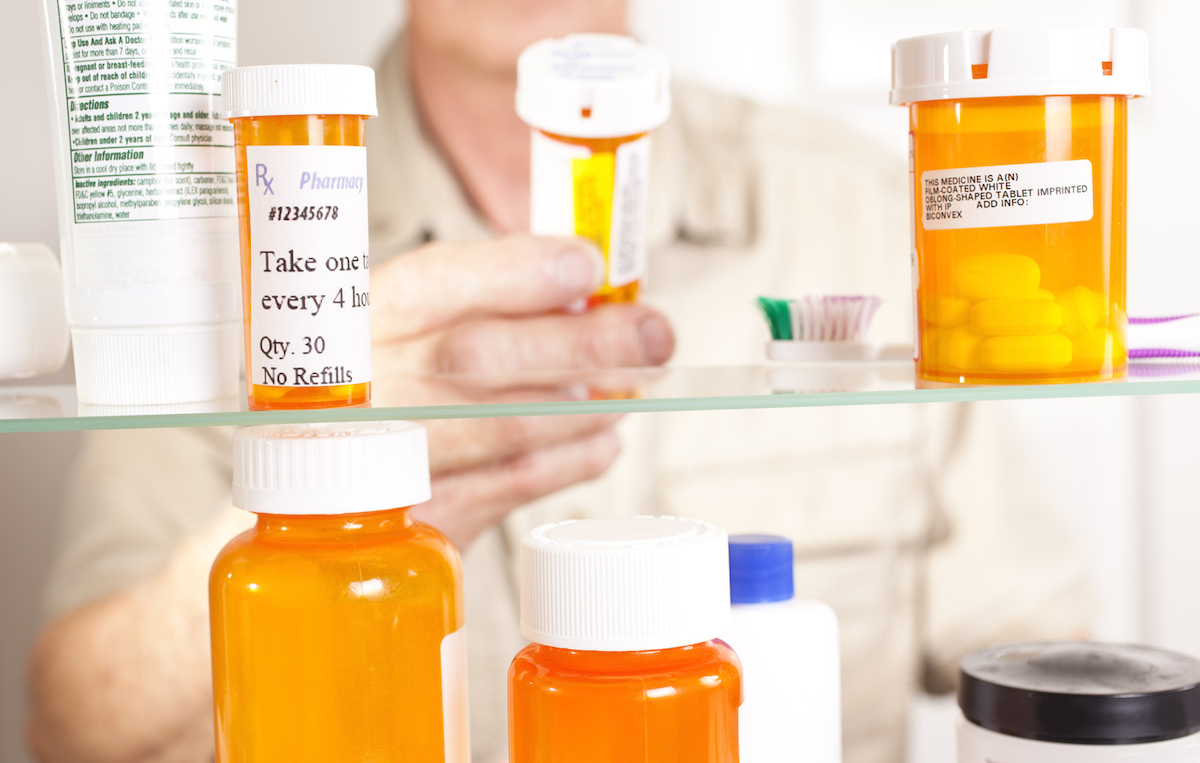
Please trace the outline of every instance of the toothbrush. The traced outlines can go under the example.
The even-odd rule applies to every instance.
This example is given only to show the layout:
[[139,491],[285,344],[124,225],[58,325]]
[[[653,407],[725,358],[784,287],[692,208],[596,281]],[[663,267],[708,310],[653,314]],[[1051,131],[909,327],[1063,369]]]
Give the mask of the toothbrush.
[[879,297],[831,295],[819,297],[808,296],[795,300],[759,297],[757,303],[767,322],[772,338],[767,347],[768,358],[779,361],[822,361],[911,359],[911,347],[866,342],[865,338],[871,321],[882,302]]

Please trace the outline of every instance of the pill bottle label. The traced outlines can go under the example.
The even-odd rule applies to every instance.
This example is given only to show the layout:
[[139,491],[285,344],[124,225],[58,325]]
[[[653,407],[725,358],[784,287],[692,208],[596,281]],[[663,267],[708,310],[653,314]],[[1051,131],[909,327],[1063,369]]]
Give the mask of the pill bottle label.
[[249,197],[249,321],[250,367],[246,370],[253,384],[288,387],[325,386],[370,382],[369,268],[366,169],[366,149],[358,146],[247,146],[247,186]]
[[469,763],[470,755],[467,667],[467,632],[465,626],[443,638],[441,645],[442,693],[443,725],[446,763]]
[[119,288],[224,284],[236,281],[235,260],[227,255],[236,234],[236,200],[232,126],[214,111],[222,71],[236,65],[236,4],[219,0],[194,0],[190,12],[178,12],[166,2],[132,2],[94,6],[68,0],[57,0],[57,20],[61,29],[61,60],[64,116],[70,143],[65,155],[70,185],[67,213],[73,223],[73,281],[77,288]]
[[925,230],[963,229],[1081,222],[1091,220],[1093,215],[1093,182],[1091,161],[1079,160],[1005,165],[926,171],[921,174],[922,224]]
[[553,139],[535,130],[532,145],[531,232],[540,235],[570,236],[579,235],[593,240],[605,255],[608,265],[608,286],[621,287],[640,279],[644,273],[646,260],[645,229],[649,165],[650,136],[620,144],[614,152],[594,152],[587,147]]

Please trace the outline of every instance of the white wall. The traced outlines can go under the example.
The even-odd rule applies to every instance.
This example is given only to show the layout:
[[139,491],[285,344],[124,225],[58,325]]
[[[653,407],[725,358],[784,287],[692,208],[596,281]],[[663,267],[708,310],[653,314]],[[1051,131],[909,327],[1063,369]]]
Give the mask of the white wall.
[[[1200,109],[1191,75],[1194,48],[1189,31],[1200,27],[1200,2],[1183,0],[855,0],[634,0],[633,23],[639,34],[670,52],[677,75],[760,99],[830,112],[902,154],[907,132],[905,111],[886,106],[890,43],[901,36],[950,29],[1041,24],[1129,24],[1146,28],[1152,36],[1155,97],[1134,104],[1130,157],[1130,312],[1152,314],[1196,309],[1200,267],[1192,218],[1200,203],[1200,146],[1195,138]],[[1200,536],[1197,486],[1190,476],[1200,445],[1193,422],[1200,416],[1200,396],[1173,399],[1042,401],[1010,405],[1012,423],[1028,436],[1028,456],[1041,466],[1040,478],[1074,528],[1092,570],[1103,604],[1096,635],[1114,639],[1143,639],[1200,654],[1200,556],[1192,551],[1192,539]],[[79,440],[74,434],[0,438],[0,656],[0,760],[19,762],[20,665],[36,624],[35,608],[64,470]],[[56,241],[52,177],[49,172],[49,135],[36,0],[8,4],[0,33],[0,179],[0,240]],[[307,61],[371,63],[404,16],[399,0],[361,0],[333,5],[324,0],[245,0],[241,5],[241,59],[243,63]],[[946,759],[945,704],[919,717],[916,754],[922,763]]]

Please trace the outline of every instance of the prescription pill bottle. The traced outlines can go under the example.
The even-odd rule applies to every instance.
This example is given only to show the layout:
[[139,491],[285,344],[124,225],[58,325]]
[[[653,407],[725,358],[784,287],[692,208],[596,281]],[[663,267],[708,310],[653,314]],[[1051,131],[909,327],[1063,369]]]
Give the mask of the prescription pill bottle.
[[1194,763],[1200,759],[1200,661],[1187,656],[1146,646],[1077,642],[1045,642],[1002,646],[967,655],[961,663],[958,702],[961,712],[957,726],[958,763]]
[[738,760],[738,709],[742,700],[740,668],[732,649],[716,639],[730,623],[728,550],[725,531],[707,523],[669,516],[571,521],[541,526],[523,537],[519,558],[521,631],[532,643],[517,654],[509,670],[510,763],[620,761],[624,763],[730,763]]
[[363,405],[370,400],[369,264],[365,132],[366,119],[377,114],[373,71],[369,67],[338,65],[285,65],[236,68],[223,73],[223,114],[234,123],[246,352],[246,378],[250,409],[303,409]]
[[958,384],[1023,384],[1110,380],[1126,374],[1126,177],[1127,103],[1131,97],[1149,94],[1147,36],[1134,29],[1062,28],[949,33],[901,40],[894,45],[892,103],[909,106],[917,374],[921,380]]
[[589,304],[635,301],[646,266],[646,226],[651,132],[670,116],[669,64],[664,53],[627,37],[603,34],[574,34],[561,39],[546,39],[529,46],[518,60],[517,114],[532,128],[530,229],[535,235],[562,236],[578,235],[594,240],[608,262],[605,281]]
[[215,559],[209,584],[217,763],[285,763],[341,761],[403,761],[407,763],[467,763],[469,756],[463,591],[458,553],[441,532],[413,520],[408,507],[430,499],[425,429],[413,423],[384,422],[265,426],[242,429],[235,435],[233,451],[233,503],[258,515],[255,527],[231,541]]

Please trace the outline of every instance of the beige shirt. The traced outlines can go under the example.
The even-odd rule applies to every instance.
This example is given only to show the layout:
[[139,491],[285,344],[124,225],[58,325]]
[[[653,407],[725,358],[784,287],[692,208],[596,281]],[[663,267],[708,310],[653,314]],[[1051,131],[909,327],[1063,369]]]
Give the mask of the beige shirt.
[[[964,652],[995,642],[1075,636],[1087,631],[1091,603],[1082,569],[1054,515],[1031,485],[1018,443],[1004,428],[997,405],[934,404],[630,415],[621,425],[624,453],[606,476],[526,506],[480,538],[464,556],[474,760],[485,763],[506,757],[506,670],[512,655],[524,644],[518,625],[515,553],[521,534],[543,522],[582,517],[672,513],[714,521],[732,533],[768,531],[795,540],[797,594],[832,604],[841,622],[845,763],[900,763],[908,699],[920,685],[940,692],[952,688],[957,660]],[[677,84],[672,119],[653,135],[649,221],[650,263],[644,298],[671,317],[679,337],[675,366],[761,365],[766,330],[752,303],[755,295],[874,294],[886,299],[870,332],[876,341],[912,341],[907,185],[904,169],[889,155],[830,121]],[[49,595],[50,612],[61,612],[130,585],[159,569],[180,540],[220,515],[229,502],[229,432],[209,430],[101,432],[91,436],[75,482],[62,553]],[[428,240],[482,239],[494,234],[468,202],[451,169],[422,130],[411,99],[402,38],[386,56],[377,74],[381,116],[369,123],[371,231],[374,257],[396,256]],[[225,520],[231,533],[250,519]]]

